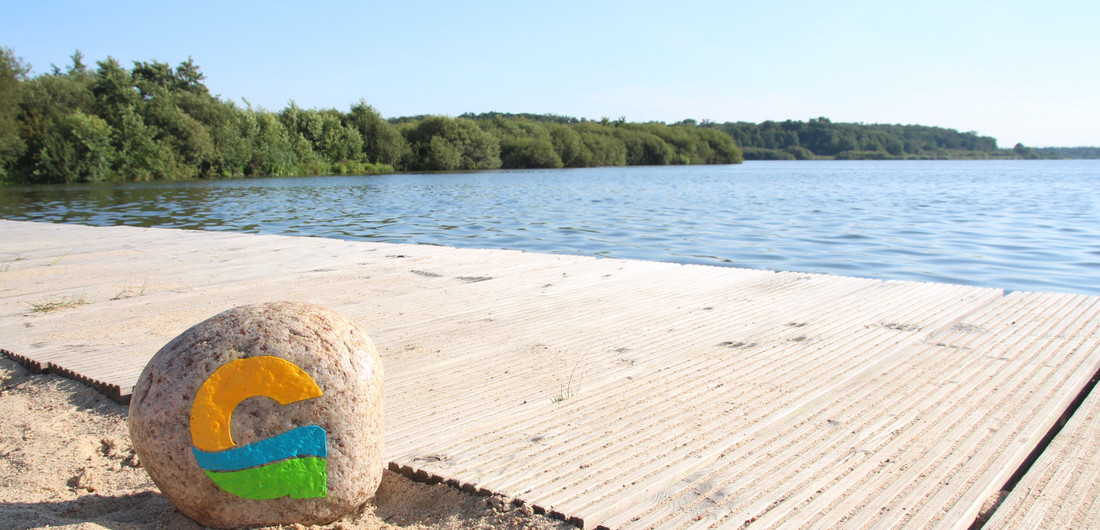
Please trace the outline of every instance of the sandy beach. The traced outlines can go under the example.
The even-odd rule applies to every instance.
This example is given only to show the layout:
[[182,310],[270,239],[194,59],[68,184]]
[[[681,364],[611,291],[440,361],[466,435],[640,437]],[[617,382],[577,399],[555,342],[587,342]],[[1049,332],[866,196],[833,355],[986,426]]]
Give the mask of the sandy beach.
[[[7,357],[0,361],[0,529],[64,528],[75,529],[194,529],[202,528],[176,510],[143,471],[130,443],[126,422],[127,409],[84,384],[54,375],[35,375]],[[502,497],[476,497],[442,484],[424,485],[387,470],[375,499],[358,512],[321,528],[342,529],[412,528],[417,529],[499,528],[557,529],[573,527],[532,512],[529,507],[517,506]]]

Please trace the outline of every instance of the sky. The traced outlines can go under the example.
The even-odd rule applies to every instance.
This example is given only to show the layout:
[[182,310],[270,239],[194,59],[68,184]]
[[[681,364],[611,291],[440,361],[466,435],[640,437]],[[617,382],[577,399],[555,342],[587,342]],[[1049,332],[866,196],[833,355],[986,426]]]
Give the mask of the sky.
[[136,61],[160,61],[174,65],[192,58],[206,76],[205,85],[222,99],[278,112],[292,100],[301,107],[345,110],[362,98],[385,117],[492,112],[551,114],[592,119],[624,117],[633,122],[805,120],[824,116],[835,122],[918,124],[951,128],[997,138],[999,146],[1100,146],[1100,3],[1093,0],[1051,0],[1047,2],[939,0],[917,2],[792,0],[534,1],[254,1],[0,0],[0,46],[10,48],[39,74],[71,64],[70,56],[79,48],[89,66],[111,55],[129,68]]

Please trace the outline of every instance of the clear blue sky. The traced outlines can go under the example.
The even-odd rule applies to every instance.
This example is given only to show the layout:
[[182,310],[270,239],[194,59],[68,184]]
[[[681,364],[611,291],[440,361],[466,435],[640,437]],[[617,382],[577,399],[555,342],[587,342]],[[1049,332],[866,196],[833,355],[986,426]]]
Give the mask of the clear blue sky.
[[674,122],[685,118],[751,122],[828,117],[834,121],[936,125],[993,136],[1001,146],[1100,146],[1100,2],[1093,0],[1039,2],[943,0],[917,2],[873,1],[558,1],[314,1],[203,1],[171,2],[115,0],[1,0],[0,46],[10,47],[39,73],[67,64],[78,47],[91,65],[111,54],[128,67],[136,60],[156,60],[174,65],[193,56],[213,94],[277,111],[293,99],[302,107],[347,109],[361,98],[388,117],[490,111],[548,113],[579,117]]

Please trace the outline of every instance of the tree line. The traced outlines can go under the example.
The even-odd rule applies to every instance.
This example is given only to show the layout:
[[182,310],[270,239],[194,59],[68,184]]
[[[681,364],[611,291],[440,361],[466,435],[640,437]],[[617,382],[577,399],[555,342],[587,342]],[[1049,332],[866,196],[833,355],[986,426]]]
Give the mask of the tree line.
[[917,125],[834,123],[824,116],[804,122],[787,120],[782,122],[766,121],[759,124],[740,122],[718,124],[704,121],[700,126],[716,128],[730,135],[742,150],[745,160],[805,160],[828,159],[856,160],[927,159],[1100,159],[1100,147],[1050,147],[1034,148],[1018,143],[1012,148],[999,148],[994,138],[948,128]]
[[428,116],[387,120],[362,100],[347,111],[304,109],[292,102],[279,113],[224,101],[208,92],[201,70],[190,58],[174,67],[162,62],[135,62],[129,70],[110,56],[90,68],[78,50],[65,70],[54,66],[53,72],[29,77],[29,68],[10,49],[0,48],[0,178],[9,183],[57,183],[271,175],[364,174],[396,171],[430,171],[680,164],[725,164],[742,162],[741,152],[728,135],[712,129],[651,123],[533,119],[526,115]]
[[827,118],[821,117],[803,122],[789,120],[781,122],[768,121],[758,124],[740,122],[711,125],[730,135],[743,150],[746,159],[773,159],[801,160],[822,158],[843,159],[968,158],[1016,157],[1014,152],[998,148],[994,138],[947,128],[913,125],[834,123]]
[[1023,154],[1028,158],[1053,158],[1076,159],[1100,159],[1100,147],[1051,147],[1029,148],[1018,144],[1018,150],[1026,150]]
[[362,99],[347,110],[301,108],[292,101],[279,112],[223,100],[208,91],[200,68],[190,58],[174,67],[166,63],[137,61],[128,69],[111,56],[89,68],[79,50],[71,56],[71,64],[36,76],[11,49],[0,47],[0,183],[50,183],[293,175],[362,174],[398,171],[437,171],[642,165],[739,163],[745,159],[1036,158],[1096,154],[1095,148],[1071,150],[1033,149],[1018,144],[1014,149],[999,149],[994,138],[939,127],[837,123],[821,117],[804,122],[722,123],[686,120],[672,124],[603,119],[597,121],[553,115],[489,113],[385,119]]

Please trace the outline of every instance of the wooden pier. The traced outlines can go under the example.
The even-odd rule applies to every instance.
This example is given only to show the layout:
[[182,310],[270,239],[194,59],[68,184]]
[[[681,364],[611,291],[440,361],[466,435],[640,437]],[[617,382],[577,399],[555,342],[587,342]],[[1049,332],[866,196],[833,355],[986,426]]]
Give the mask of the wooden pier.
[[[75,377],[124,402],[146,362],[164,343],[199,321],[240,304],[278,300],[306,301],[331,308],[358,322],[380,348],[386,368],[386,458],[391,468],[425,481],[444,481],[471,491],[510,496],[587,528],[783,527],[970,527],[985,508],[998,528],[1029,527],[1035,521],[1063,521],[1077,527],[1100,523],[1100,506],[1093,506],[1100,474],[1100,398],[1083,394],[1100,368],[1100,296],[1011,292],[983,288],[544,254],[230,233],[0,221],[0,349],[29,367]],[[1019,483],[998,510],[989,510],[1007,483]],[[1068,424],[1043,452],[1040,443],[1062,421]],[[1065,412],[1084,400],[1077,415]],[[1034,459],[1030,473],[1017,472]]]

